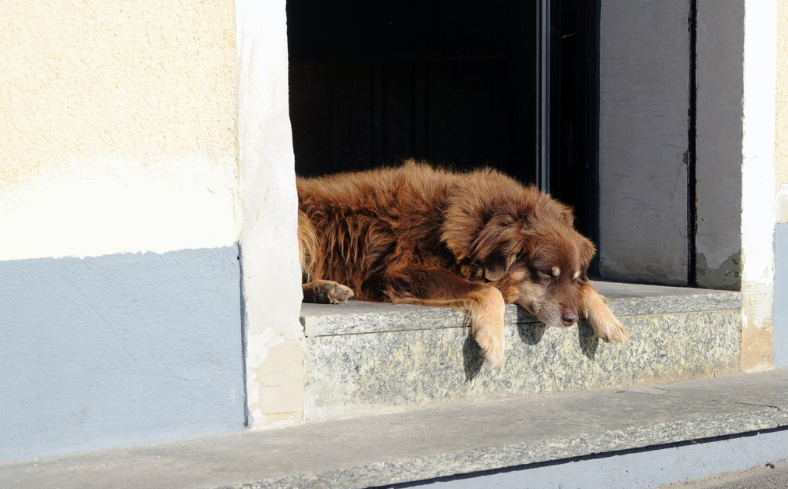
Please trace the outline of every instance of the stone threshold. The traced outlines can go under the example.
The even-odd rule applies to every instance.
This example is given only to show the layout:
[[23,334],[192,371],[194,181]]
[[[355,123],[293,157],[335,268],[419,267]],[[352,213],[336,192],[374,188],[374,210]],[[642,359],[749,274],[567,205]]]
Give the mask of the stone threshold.
[[[306,337],[345,335],[468,327],[466,314],[459,309],[351,301],[342,305],[301,304],[301,321]],[[737,292],[704,289],[609,282],[593,282],[597,289],[605,296],[612,311],[619,316],[636,316],[741,309],[741,294]],[[538,323],[535,317],[523,309],[513,305],[508,305],[505,314],[505,324],[521,324]]]
[[250,431],[182,441],[0,464],[0,488],[159,488],[353,488],[373,487],[515,468],[526,470],[535,464],[568,462],[595,455],[613,455],[629,450],[657,449],[684,443],[788,428],[788,369],[758,374],[745,374],[664,384],[545,395],[521,399],[457,405],[411,412],[370,416],[303,425],[267,431]]
[[477,345],[469,336],[467,313],[459,309],[357,302],[340,305],[303,304],[301,320],[305,331],[304,363],[305,367],[304,420],[313,421],[426,408],[442,405],[507,399],[539,394],[585,390],[653,382],[670,382],[739,372],[741,349],[741,293],[735,292],[673,287],[597,282],[597,286],[630,334],[625,343],[607,344],[595,337],[589,325],[584,322],[573,328],[548,328],[523,309],[508,305],[505,318],[506,364],[499,370],[490,369],[479,353]]

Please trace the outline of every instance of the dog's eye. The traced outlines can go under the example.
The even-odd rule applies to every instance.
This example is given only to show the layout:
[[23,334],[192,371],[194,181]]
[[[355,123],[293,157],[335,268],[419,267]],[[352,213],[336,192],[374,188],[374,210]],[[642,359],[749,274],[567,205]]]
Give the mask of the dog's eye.
[[546,284],[551,282],[555,278],[552,274],[550,270],[546,270],[541,268],[537,266],[529,266],[528,268],[530,272],[531,278],[534,282],[540,282]]
[[541,270],[537,270],[536,274],[537,274],[538,278],[543,281],[550,281],[555,277],[549,272]]
[[573,277],[573,282],[579,283],[582,284],[588,281],[587,277],[585,273],[579,273],[579,274]]

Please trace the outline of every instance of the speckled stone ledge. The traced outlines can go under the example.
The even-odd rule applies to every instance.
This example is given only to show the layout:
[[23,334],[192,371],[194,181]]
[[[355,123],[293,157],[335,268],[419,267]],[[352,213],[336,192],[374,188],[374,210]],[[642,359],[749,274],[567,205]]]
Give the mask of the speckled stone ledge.
[[548,329],[523,310],[511,305],[506,311],[506,366],[494,371],[483,362],[475,342],[469,338],[467,317],[461,310],[385,304],[355,303],[339,306],[304,305],[301,318],[306,330],[304,417],[309,420],[322,420],[378,412],[392,412],[445,404],[514,398],[529,395],[705,377],[738,371],[741,346],[740,295],[736,292],[602,283],[598,286],[630,333],[624,344],[606,344],[598,340],[586,323],[570,329]]
[[[302,304],[301,321],[307,337],[414,330],[467,327],[467,318],[464,312],[456,309],[427,307],[407,305],[397,305],[352,301],[343,305]],[[596,282],[595,286],[605,296],[612,311],[620,316],[643,315],[741,309],[741,294],[737,292],[701,289],[606,282]],[[512,324],[537,323],[536,319],[528,312],[510,304],[506,311],[506,323]]]
[[202,488],[366,488],[514,467],[523,467],[542,462],[559,462],[577,457],[757,432],[765,429],[788,429],[788,370],[631,388],[559,394],[503,401],[450,406],[427,410],[332,421],[269,431],[230,434],[198,439],[0,465],[0,488],[58,487],[66,489],[102,487],[142,489],[164,487],[172,489]]

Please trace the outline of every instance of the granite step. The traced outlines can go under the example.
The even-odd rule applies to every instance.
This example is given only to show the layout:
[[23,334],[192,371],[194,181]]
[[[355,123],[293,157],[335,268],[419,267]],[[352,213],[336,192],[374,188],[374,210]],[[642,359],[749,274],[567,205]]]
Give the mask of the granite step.
[[56,487],[63,489],[111,488],[115,489],[324,488],[411,487],[471,488],[486,487],[517,487],[607,489],[652,489],[670,483],[764,464],[788,457],[788,370],[756,374],[743,374],[665,384],[553,394],[516,399],[444,406],[411,412],[366,416],[264,431],[248,431],[187,440],[0,464],[0,488],[25,489]]
[[459,309],[352,302],[340,306],[303,304],[301,321],[306,335],[305,372],[306,377],[304,420],[324,420],[374,413],[394,412],[444,405],[515,398],[531,395],[707,377],[738,372],[741,346],[741,293],[687,288],[596,282],[599,291],[608,298],[609,306],[628,330],[629,338],[624,344],[607,344],[597,339],[588,324],[566,329],[547,328],[520,307],[508,306],[506,312],[507,361],[501,370],[492,370],[482,360],[476,344],[469,337],[468,317]]

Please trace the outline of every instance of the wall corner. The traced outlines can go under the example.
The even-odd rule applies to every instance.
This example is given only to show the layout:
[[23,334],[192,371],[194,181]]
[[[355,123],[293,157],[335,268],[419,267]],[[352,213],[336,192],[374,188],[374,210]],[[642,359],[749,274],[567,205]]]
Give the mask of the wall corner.
[[293,144],[289,113],[287,32],[285,0],[258,2],[251,0],[236,0],[236,16],[238,67],[238,132],[239,164],[238,201],[236,216],[242,250],[242,275],[244,299],[244,322],[248,424],[256,429],[300,422],[303,410],[303,329],[299,320],[302,293],[297,241],[297,200]]

